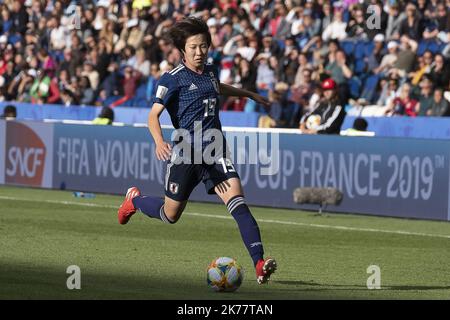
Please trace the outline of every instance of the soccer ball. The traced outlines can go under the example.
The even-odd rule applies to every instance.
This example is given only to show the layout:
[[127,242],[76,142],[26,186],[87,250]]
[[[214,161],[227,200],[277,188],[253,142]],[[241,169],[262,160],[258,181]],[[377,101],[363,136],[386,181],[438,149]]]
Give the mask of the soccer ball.
[[213,260],[207,269],[207,283],[209,287],[215,291],[220,292],[231,292],[235,291],[239,288],[242,283],[244,274],[241,266],[237,263],[235,259],[227,257],[220,257]]
[[306,123],[306,128],[309,129],[316,129],[320,124],[321,120],[321,116],[319,115],[311,115],[307,118]]

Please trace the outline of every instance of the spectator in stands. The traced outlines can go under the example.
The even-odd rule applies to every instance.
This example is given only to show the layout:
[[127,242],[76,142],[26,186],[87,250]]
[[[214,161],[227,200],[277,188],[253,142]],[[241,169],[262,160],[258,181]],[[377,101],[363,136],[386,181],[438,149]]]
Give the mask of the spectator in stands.
[[66,34],[68,30],[65,26],[61,25],[61,18],[57,16],[52,16],[47,23],[47,27],[50,32],[50,44],[49,49],[52,53],[57,54],[61,54],[64,49],[66,45]]
[[393,68],[388,72],[394,73],[398,73],[402,77],[406,77],[408,73],[413,69],[414,63],[416,59],[416,53],[418,45],[417,42],[411,39],[406,35],[402,35],[400,39],[400,50],[397,56],[397,60],[394,63]]
[[302,21],[303,33],[306,37],[308,40],[308,42],[317,37],[320,35],[321,22],[320,19],[314,19],[312,15],[313,13],[311,9],[304,9],[302,17],[303,17]]
[[115,45],[119,39],[119,37],[114,31],[115,25],[115,21],[113,20],[106,20],[105,23],[104,27],[100,30],[99,35],[99,39],[103,39],[106,43],[108,47],[112,49]]
[[114,121],[114,112],[111,108],[107,107],[103,107],[101,110],[100,114],[92,121],[92,124],[101,125],[111,125]]
[[139,71],[135,70],[130,66],[126,66],[123,71],[124,75],[123,82],[123,87],[124,95],[123,97],[112,104],[111,107],[116,107],[114,106],[122,105],[127,101],[133,98],[137,89],[139,82],[142,77],[142,75]]
[[[314,70],[317,70],[318,73],[323,73],[324,71],[323,69],[327,55],[334,42],[330,40],[330,44],[329,46],[325,45],[321,37],[316,37],[314,42],[311,47],[307,47],[309,44],[303,48],[303,52],[307,52],[307,53],[312,51],[312,60],[311,64],[312,64]],[[334,45],[337,52],[338,47],[335,43]]]
[[134,18],[127,21],[114,48],[114,53],[118,53],[127,46],[131,46],[135,49],[139,48],[144,36],[144,32],[140,29],[139,20],[138,18]]
[[294,88],[299,86],[304,83],[303,71],[306,69],[310,70],[312,69],[312,65],[308,62],[307,54],[305,53],[300,53],[298,56],[298,66],[295,78],[294,87]]
[[258,91],[257,90],[256,85],[257,73],[255,68],[253,64],[251,64],[248,60],[244,59],[241,59],[239,63],[239,68],[238,73],[240,81],[241,87],[246,90],[254,92]]
[[59,98],[59,90],[57,86],[56,81],[52,81],[47,70],[38,70],[36,78],[30,89],[31,102],[37,104],[43,104],[47,102],[51,103],[55,103]]
[[402,115],[414,117],[416,116],[416,106],[418,102],[417,100],[411,97],[412,92],[411,91],[411,87],[409,83],[404,83],[401,88],[400,94],[394,99],[389,103],[388,107],[385,112],[386,115],[393,116],[402,116]]
[[406,35],[407,37],[416,41],[420,40],[423,30],[423,23],[419,13],[417,12],[415,3],[409,2],[406,6],[406,18],[401,22],[399,32],[400,36]]
[[338,50],[334,56],[331,53],[329,56],[329,62],[325,69],[326,73],[334,80],[339,88],[338,93],[342,103],[347,103],[349,96],[348,80],[354,75],[352,71],[347,64],[346,60],[346,56],[343,50]]
[[418,97],[418,103],[416,106],[416,112],[418,116],[426,116],[429,109],[430,110],[431,109],[433,101],[432,86],[432,82],[429,78],[425,77],[419,84],[420,88],[420,93]]
[[274,5],[273,16],[269,22],[267,31],[276,39],[284,39],[290,36],[291,28],[291,23],[287,19],[287,10],[286,5],[280,1]]
[[[330,2],[324,2],[322,6],[321,18],[321,28],[322,34],[326,29],[327,31],[328,26],[332,23],[333,19],[332,8]],[[324,41],[327,39],[323,39]]]
[[437,53],[434,58],[434,62],[430,64],[431,68],[430,69],[429,76],[430,76],[433,83],[438,87],[444,88],[449,84],[450,76],[450,69],[447,63],[446,65],[445,62],[444,55]]
[[367,58],[367,71],[372,72],[377,69],[380,65],[382,60],[385,55],[384,42],[384,35],[380,33],[374,37],[374,46],[373,50]]
[[[281,49],[276,40],[275,41],[270,33],[265,33],[262,39],[262,44],[261,53],[265,53],[270,54],[276,56],[280,56],[283,54]],[[226,54],[225,50],[223,54]]]
[[37,74],[36,70],[32,69],[30,69],[23,73],[19,83],[17,90],[12,92],[17,92],[17,100],[23,102],[29,102],[31,101],[31,97],[30,93],[31,91],[31,87],[34,82],[35,77],[36,78]]
[[388,73],[388,72],[393,66],[397,60],[398,58],[398,46],[397,42],[393,41],[390,41],[387,46],[388,52],[383,58],[379,67],[374,70],[375,75],[376,74],[380,74],[382,75]]
[[26,30],[27,26],[28,18],[28,14],[22,2],[18,1],[14,1],[13,0],[12,5],[11,20],[12,18],[11,34],[24,34]]
[[77,105],[78,105],[79,102],[76,97],[71,91],[67,89],[63,89],[60,94],[61,98],[62,104],[66,106]]
[[430,73],[433,60],[433,56],[432,52],[427,50],[425,52],[422,57],[418,57],[417,60],[418,61],[417,66],[417,70],[414,70],[416,71],[410,73],[411,80],[411,84],[415,86],[416,85],[420,82],[424,74],[429,73]]
[[241,56],[249,61],[251,61],[256,53],[255,49],[248,46],[246,39],[243,34],[239,34],[229,40],[225,45],[223,49],[223,53],[226,55],[232,56],[238,53]]
[[160,69],[159,68],[159,64],[155,63],[153,63],[150,67],[150,75],[148,78],[146,89],[146,99],[149,103],[152,100],[156,93],[156,84],[159,79],[161,75]]
[[448,7],[446,8],[445,4],[441,2],[437,4],[437,18],[436,16],[438,27],[439,33],[443,33],[439,37],[445,39],[446,35],[450,30],[450,16],[449,11],[450,9]]
[[[286,56],[286,54],[280,59],[279,64],[279,75],[280,73],[279,79],[281,82],[285,82],[290,85],[294,84],[297,72],[298,72],[299,65],[298,61],[299,57],[299,51],[296,49],[292,49]],[[276,59],[276,57],[272,56],[273,57]]]
[[325,69],[328,74],[339,84],[343,84],[352,77],[353,73],[347,64],[346,60],[347,60],[344,50],[338,50],[335,54],[329,53],[329,61]]
[[333,79],[329,78],[322,82],[321,87],[322,87],[324,96],[322,101],[317,106],[317,107],[310,112],[305,114],[300,121],[300,129],[303,134],[339,134],[343,122],[346,114],[344,107],[340,102],[339,96],[336,91],[337,89],[337,85]]
[[6,105],[3,110],[3,114],[1,116],[0,114],[0,119],[11,120],[16,119],[17,115],[17,111],[15,106],[13,105]]
[[325,41],[329,41],[327,40],[334,39],[342,40],[347,37],[346,31],[347,23],[343,21],[343,8],[339,6],[334,7],[334,12],[333,21],[323,30],[322,35],[322,39]]
[[285,128],[290,126],[289,123],[292,118],[291,110],[290,110],[287,98],[288,85],[284,83],[278,83],[274,89],[269,95],[269,100],[271,104],[268,116],[267,115],[266,123],[260,123],[260,127],[281,128]]
[[291,86],[291,95],[290,99],[294,102],[300,105],[303,113],[310,112],[311,110],[310,100],[314,93],[317,86],[315,82],[312,79],[312,70],[307,68],[303,70],[303,81],[299,85]]
[[364,40],[368,37],[366,32],[367,28],[367,22],[365,18],[363,9],[362,8],[358,6],[355,10],[352,11],[352,16],[349,21],[346,28],[347,37],[350,38],[357,40]]
[[91,86],[89,78],[86,76],[84,76],[80,78],[79,85],[81,95],[80,98],[80,104],[83,105],[91,105],[93,104],[95,99],[94,92],[94,91]]
[[270,68],[269,62],[270,54],[261,54],[255,58],[258,64],[257,71],[257,76],[256,83],[258,91],[261,95],[261,92],[267,92],[272,89],[275,82],[274,70]]
[[136,58],[135,63],[131,65],[134,69],[140,72],[144,77],[148,77],[150,74],[150,61],[146,60],[145,56],[145,52],[144,49],[138,49],[136,53]]
[[97,89],[99,82],[99,74],[95,69],[94,63],[90,60],[86,60],[83,65],[83,70],[82,68],[81,76],[86,76],[89,80],[92,89],[95,90]]
[[427,115],[430,116],[441,117],[445,117],[450,116],[450,107],[449,103],[443,96],[443,89],[441,88],[436,88],[434,91],[433,97],[433,101],[431,104],[430,109],[427,110]]
[[[357,117],[354,121],[352,127],[340,132],[341,135],[350,136],[367,136],[368,131],[367,133],[368,124],[367,120],[361,117]],[[374,134],[373,132],[370,134]]]
[[63,51],[63,59],[56,69],[57,73],[60,74],[62,70],[64,70],[69,74],[74,74],[75,72],[76,63],[72,58],[72,54],[71,49],[67,48]]

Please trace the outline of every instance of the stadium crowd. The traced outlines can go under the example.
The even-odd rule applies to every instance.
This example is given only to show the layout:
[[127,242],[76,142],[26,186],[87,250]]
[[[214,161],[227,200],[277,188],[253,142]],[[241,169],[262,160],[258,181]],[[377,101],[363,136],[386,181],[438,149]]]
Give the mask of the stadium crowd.
[[221,101],[222,110],[266,112],[270,120],[265,126],[278,127],[298,127],[300,118],[315,107],[323,97],[321,82],[331,77],[336,84],[340,101],[349,113],[361,114],[362,110],[378,115],[427,116],[450,116],[450,82],[450,0],[420,0],[416,2],[395,0],[341,0],[337,1],[317,0],[241,0],[136,0],[132,1],[106,0],[3,0],[0,5],[0,100],[47,104],[151,107],[151,100],[156,90],[155,85],[162,73],[169,71],[179,63],[181,55],[165,37],[166,31],[177,21],[188,15],[194,15],[206,20],[213,38],[208,61],[220,68],[220,81],[267,95],[273,103],[269,111],[250,100],[231,98]]

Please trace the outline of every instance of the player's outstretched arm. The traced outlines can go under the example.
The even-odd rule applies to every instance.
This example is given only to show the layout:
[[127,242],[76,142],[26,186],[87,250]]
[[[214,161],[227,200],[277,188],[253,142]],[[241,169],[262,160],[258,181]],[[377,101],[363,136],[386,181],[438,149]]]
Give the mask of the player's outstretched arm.
[[159,118],[160,115],[164,109],[163,105],[159,103],[154,103],[150,111],[148,118],[148,127],[156,145],[156,151],[155,149],[156,155],[158,160],[169,160],[171,155],[171,145],[164,141],[163,137],[160,123]]
[[243,97],[247,97],[262,105],[266,107],[270,107],[270,103],[268,99],[254,92],[249,91],[244,89],[237,88],[223,83],[220,83],[220,93],[221,95],[230,96]]

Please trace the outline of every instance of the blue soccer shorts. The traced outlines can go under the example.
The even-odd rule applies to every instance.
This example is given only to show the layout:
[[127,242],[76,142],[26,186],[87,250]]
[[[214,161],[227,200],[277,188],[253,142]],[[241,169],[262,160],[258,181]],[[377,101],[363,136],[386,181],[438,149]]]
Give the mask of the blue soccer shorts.
[[204,185],[208,194],[215,194],[215,186],[231,178],[240,178],[230,159],[222,158],[213,164],[176,164],[169,161],[167,165],[165,180],[165,195],[171,199],[178,201],[183,201],[188,200],[194,188],[203,180]]

